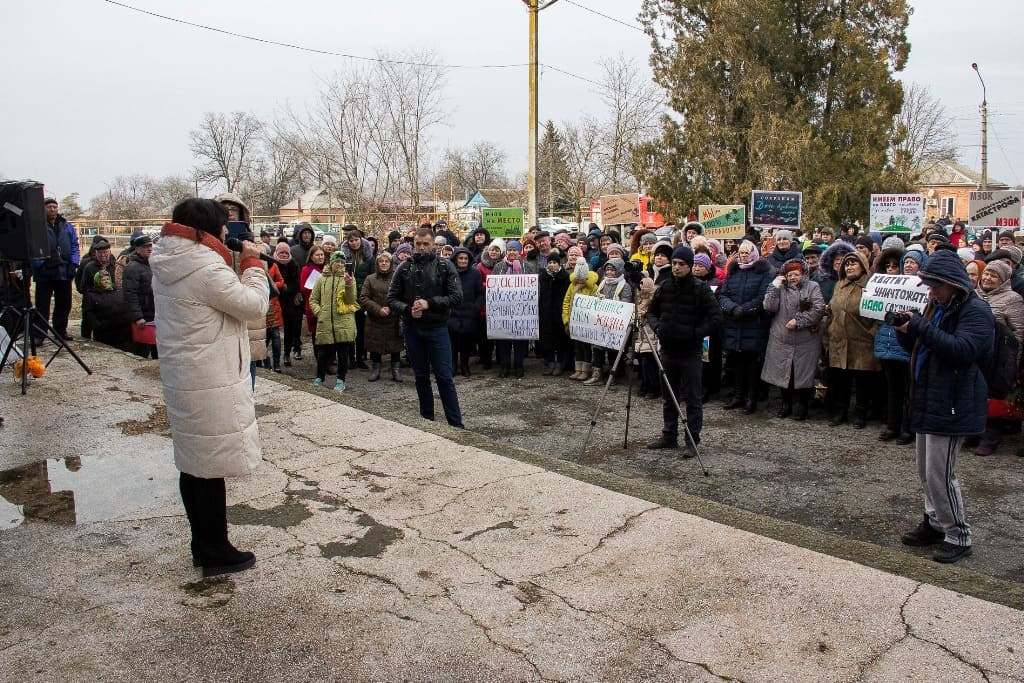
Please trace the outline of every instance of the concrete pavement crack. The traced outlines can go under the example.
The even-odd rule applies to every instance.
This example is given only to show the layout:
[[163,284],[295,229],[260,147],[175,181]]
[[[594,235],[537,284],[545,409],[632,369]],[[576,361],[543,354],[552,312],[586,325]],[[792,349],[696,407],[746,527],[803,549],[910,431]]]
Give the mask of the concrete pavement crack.
[[598,551],[609,541],[616,536],[627,532],[639,519],[642,516],[648,512],[659,509],[662,506],[651,506],[629,516],[619,525],[604,535],[598,542],[595,547],[579,555],[564,567],[576,565],[585,557]]
[[449,506],[452,505],[467,495],[472,493],[497,484],[515,479],[535,476],[539,474],[546,474],[546,472],[530,472],[526,473],[513,475],[493,480],[468,489],[464,489],[442,505],[440,508],[432,511],[420,513],[403,518],[397,518],[401,521],[407,523],[411,520],[441,514],[446,511]]
[[991,672],[945,645],[921,636],[914,632],[913,626],[907,618],[906,609],[911,600],[925,584],[919,584],[901,605],[900,610],[901,619],[906,631],[906,636],[925,643],[931,644],[980,674],[984,681],[990,682],[989,673],[995,673],[1016,680],[1022,680],[1018,677],[1002,672]]
[[917,583],[912,591],[908,594],[900,605],[899,612],[904,631],[902,635],[880,649],[869,659],[859,666],[859,672],[855,681],[863,681],[866,674],[884,655],[890,652],[898,645],[911,637],[911,629],[906,617],[905,610],[910,601],[922,588],[923,584]]

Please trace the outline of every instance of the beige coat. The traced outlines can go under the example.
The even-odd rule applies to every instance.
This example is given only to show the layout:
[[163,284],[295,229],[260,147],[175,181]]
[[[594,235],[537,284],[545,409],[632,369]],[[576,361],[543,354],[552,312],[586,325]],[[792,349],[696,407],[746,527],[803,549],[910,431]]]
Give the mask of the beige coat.
[[221,243],[206,235],[203,243],[167,233],[170,228],[181,227],[168,224],[150,259],[156,312],[157,340],[164,397],[171,426],[176,467],[183,472],[206,479],[251,474],[262,458],[250,377],[250,348],[246,321],[264,318],[268,307],[269,291],[265,272],[260,261],[245,262],[241,277],[228,264],[231,255]]

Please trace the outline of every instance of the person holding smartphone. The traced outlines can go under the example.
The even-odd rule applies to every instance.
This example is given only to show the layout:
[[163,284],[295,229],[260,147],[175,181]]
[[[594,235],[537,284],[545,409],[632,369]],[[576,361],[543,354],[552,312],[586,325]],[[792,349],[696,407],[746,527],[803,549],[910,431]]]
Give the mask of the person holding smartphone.
[[[233,193],[223,193],[218,195],[214,199],[223,205],[228,212],[229,220],[227,224],[228,235],[249,243],[255,245],[257,238],[250,230],[251,218],[249,209],[239,196]],[[256,366],[267,358],[266,335],[266,320],[264,315],[249,321],[248,325],[251,360],[250,374],[252,388],[255,389]],[[239,269],[240,257],[235,257],[235,268]]]

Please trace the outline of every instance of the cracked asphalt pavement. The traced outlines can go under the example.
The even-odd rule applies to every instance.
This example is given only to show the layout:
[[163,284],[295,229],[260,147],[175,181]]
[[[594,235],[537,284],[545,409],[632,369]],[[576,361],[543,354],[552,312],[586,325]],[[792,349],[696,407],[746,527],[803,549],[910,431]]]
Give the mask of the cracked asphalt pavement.
[[[254,476],[228,482],[229,512],[235,543],[257,553],[257,567],[241,574],[204,579],[192,568],[155,363],[92,346],[84,352],[95,373],[87,378],[71,360],[59,358],[22,398],[11,381],[0,382],[0,557],[0,681],[101,680],[106,681],[235,680],[654,681],[905,680],[1024,681],[1024,616],[1016,582],[969,567],[944,567],[912,554],[847,534],[703,497],[690,462],[645,460],[657,476],[636,476],[641,448],[627,467],[606,433],[603,446],[560,459],[559,448],[579,447],[590,415],[577,409],[572,430],[564,431],[544,392],[568,391],[533,377],[529,414],[502,398],[530,392],[499,388],[498,395],[463,393],[469,432],[423,422],[397,397],[412,386],[359,387],[339,397],[327,391],[308,392],[305,379],[260,374],[257,397],[265,461]],[[730,443],[729,454],[707,453],[713,482],[739,463],[768,481],[784,470],[777,458],[802,458],[829,472],[826,456],[796,449],[765,457],[758,449],[779,439],[767,422],[734,434],[724,424],[708,428],[706,443]],[[844,465],[864,472],[868,457],[826,432],[820,439],[843,452]],[[538,454],[516,436],[538,423],[552,428]],[[816,501],[827,496],[807,480],[798,483]],[[900,455],[875,453],[869,459],[894,461],[905,467]]]

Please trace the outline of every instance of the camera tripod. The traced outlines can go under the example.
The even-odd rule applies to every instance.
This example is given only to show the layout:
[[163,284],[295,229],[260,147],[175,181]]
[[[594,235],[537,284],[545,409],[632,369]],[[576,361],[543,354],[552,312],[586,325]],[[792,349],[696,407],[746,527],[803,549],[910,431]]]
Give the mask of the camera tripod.
[[[48,340],[56,346],[56,350],[46,363],[45,368],[49,366],[62,349],[67,351],[90,376],[92,371],[67,343],[65,339],[52,328],[46,318],[32,305],[30,297],[31,285],[31,262],[20,263],[25,281],[23,286],[18,287],[24,291],[20,305],[5,303],[0,313],[0,320],[13,314],[14,320],[10,342],[0,359],[0,373],[1,375],[11,353],[15,350],[20,337],[21,346],[20,355],[23,362],[21,380],[21,395],[27,394],[28,376],[28,357],[37,353],[37,335]],[[0,278],[5,302],[13,301],[9,291],[14,288],[9,279],[11,261],[0,261]]]
[[627,449],[632,401],[632,367],[635,356],[634,339],[646,342],[650,347],[658,369],[660,385],[667,393],[670,400],[675,407],[684,432],[684,442],[692,446],[694,457],[706,478],[711,474],[702,461],[697,443],[689,429],[686,419],[686,414],[682,409],[667,376],[659,353],[652,338],[648,333],[642,321],[635,313],[635,309],[629,328],[618,351],[601,395],[597,401],[589,429],[582,446],[582,452],[585,452],[597,423],[601,408],[623,358],[627,359],[628,366],[627,371],[626,418],[624,430],[623,449]]

